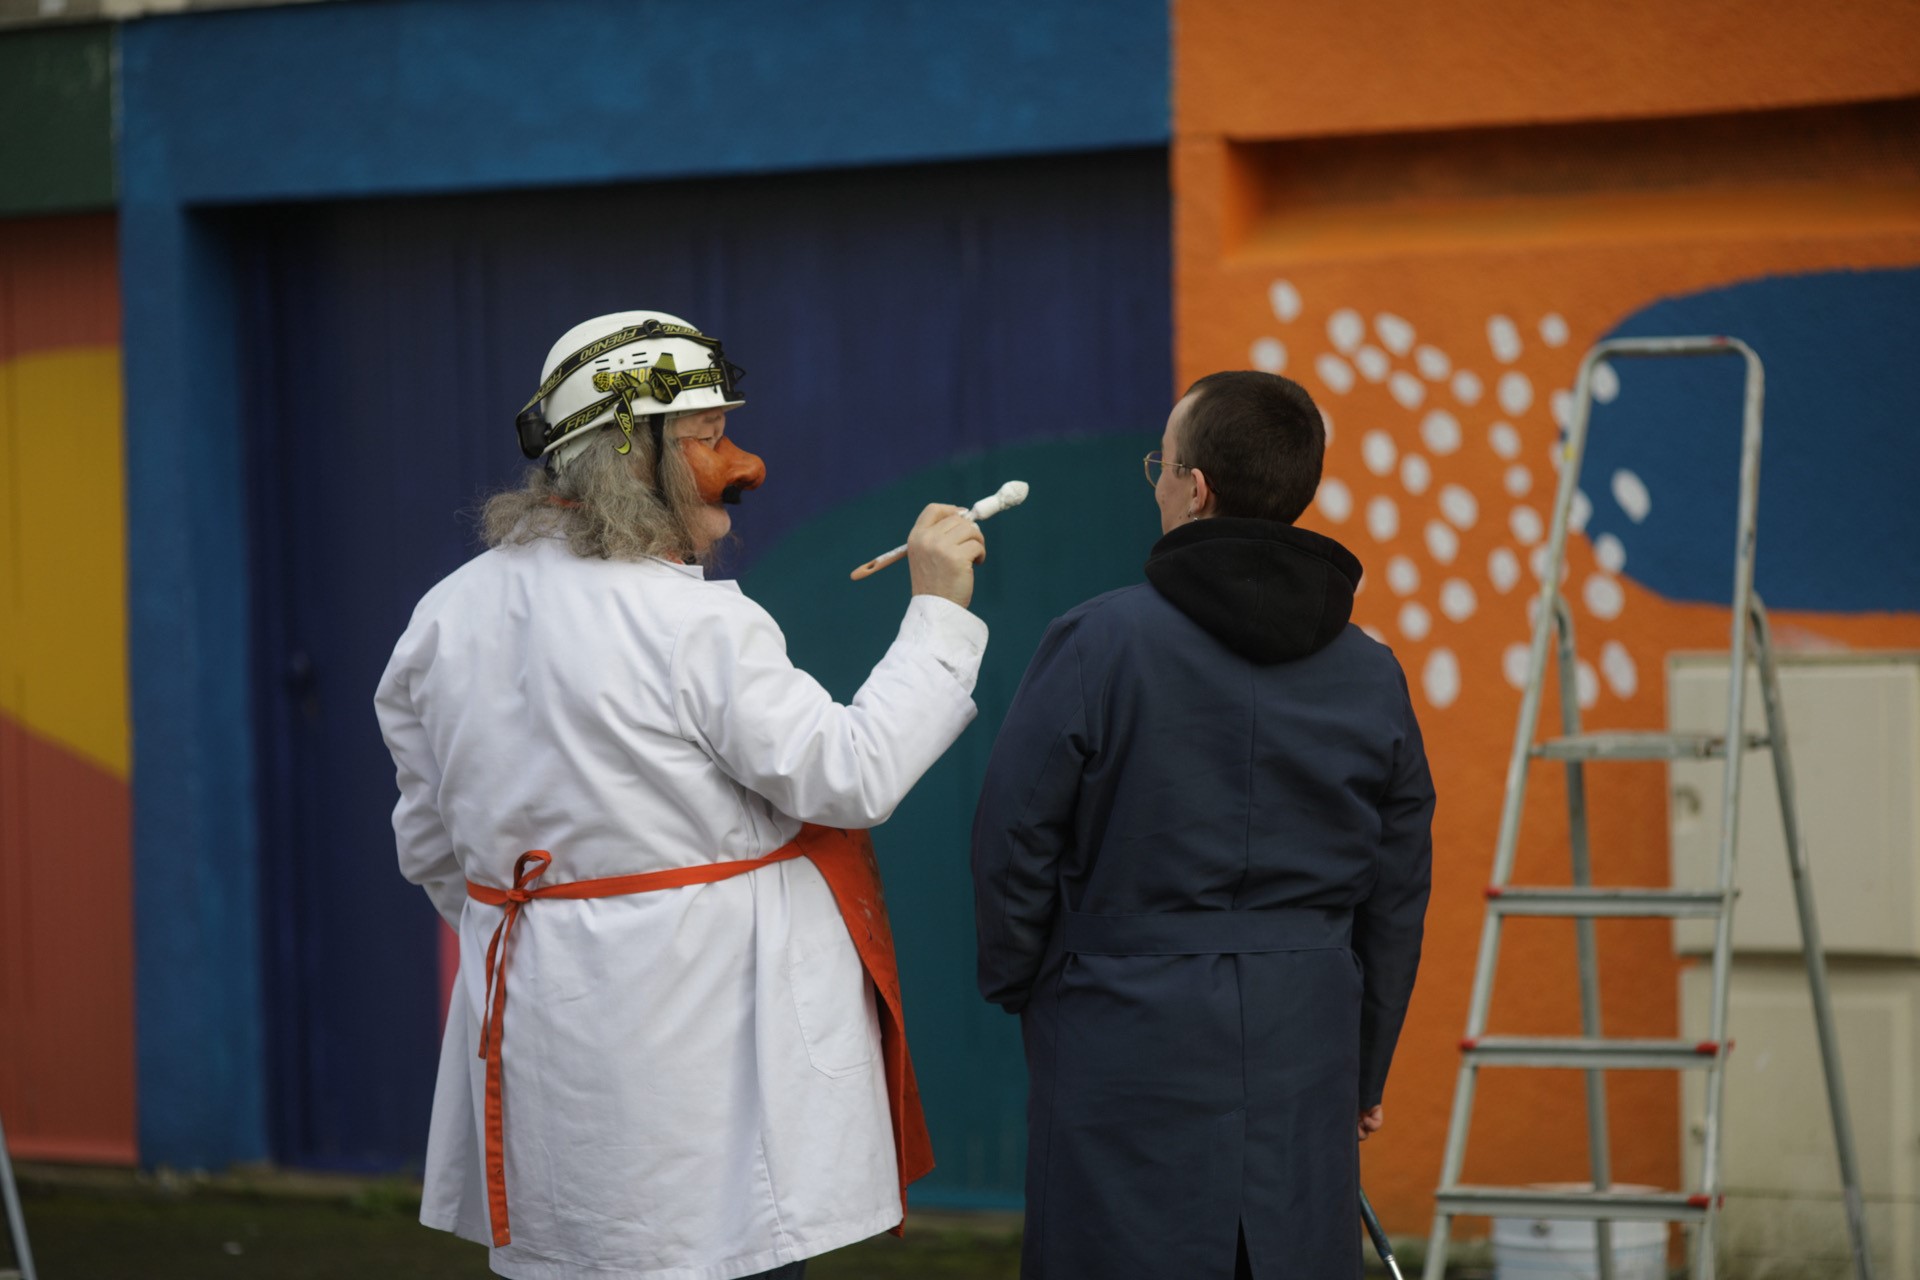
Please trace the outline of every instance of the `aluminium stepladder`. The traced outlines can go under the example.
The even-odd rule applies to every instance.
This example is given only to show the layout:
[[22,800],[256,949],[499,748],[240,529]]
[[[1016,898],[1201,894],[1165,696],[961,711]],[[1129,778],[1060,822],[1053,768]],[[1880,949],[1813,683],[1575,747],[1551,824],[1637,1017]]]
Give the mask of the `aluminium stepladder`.
[[0,1198],[4,1203],[10,1237],[18,1272],[0,1272],[0,1276],[17,1274],[21,1280],[37,1280],[24,1219],[5,1136],[4,1126],[0,1124]]
[[[1763,389],[1762,364],[1752,348],[1732,337],[1613,339],[1590,349],[1579,368],[1535,618],[1526,683],[1505,782],[1505,797],[1423,1280],[1442,1280],[1454,1214],[1583,1218],[1596,1222],[1600,1280],[1613,1280],[1612,1220],[1679,1222],[1693,1226],[1691,1280],[1714,1280],[1717,1228],[1722,1201],[1720,1146],[1725,1076],[1736,840],[1743,756],[1751,749],[1771,751],[1841,1174],[1855,1277],[1872,1280],[1864,1208],[1822,950],[1796,804],[1777,673],[1766,612],[1753,587]],[[1743,357],[1746,373],[1734,573],[1726,730],[1721,734],[1650,732],[1581,733],[1572,617],[1560,590],[1567,538],[1589,425],[1594,369],[1609,357]],[[1590,874],[1584,767],[1588,763],[1722,758],[1725,763],[1716,883],[1708,888],[1594,888]],[[1577,1068],[1585,1072],[1591,1190],[1460,1185],[1479,1070],[1489,1066]],[[1608,1039],[1601,1032],[1594,920],[1601,917],[1711,918],[1714,922],[1708,1040]],[[1706,1072],[1701,1183],[1694,1191],[1622,1192],[1612,1188],[1603,1072],[1608,1069],[1700,1069]],[[1486,1035],[1503,920],[1510,915],[1574,919],[1582,1028],[1578,1037]],[[1530,763],[1562,761],[1567,779],[1572,887],[1511,887]],[[1536,742],[1549,645],[1557,634],[1562,736]],[[1748,660],[1757,665],[1767,727],[1765,734],[1744,731]]]

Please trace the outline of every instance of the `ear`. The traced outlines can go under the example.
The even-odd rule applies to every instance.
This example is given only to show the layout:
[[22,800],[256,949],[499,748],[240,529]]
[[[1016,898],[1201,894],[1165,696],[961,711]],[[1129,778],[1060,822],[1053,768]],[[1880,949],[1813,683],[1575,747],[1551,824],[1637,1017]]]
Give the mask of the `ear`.
[[1194,490],[1189,513],[1190,518],[1198,519],[1213,517],[1216,513],[1217,497],[1202,471],[1194,468],[1189,473],[1194,483]]

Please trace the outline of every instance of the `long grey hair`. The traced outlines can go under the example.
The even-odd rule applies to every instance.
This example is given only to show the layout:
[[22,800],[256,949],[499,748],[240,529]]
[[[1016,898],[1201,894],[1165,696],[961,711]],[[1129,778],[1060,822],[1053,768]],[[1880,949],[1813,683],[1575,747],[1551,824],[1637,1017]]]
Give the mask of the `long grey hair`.
[[[497,493],[486,502],[481,517],[483,536],[489,547],[530,542],[542,537],[564,537],[574,555],[627,561],[658,557],[706,565],[717,548],[697,548],[691,531],[702,504],[693,477],[678,448],[667,448],[663,469],[655,455],[654,433],[642,422],[626,455],[616,451],[624,436],[616,428],[602,428],[585,448],[551,471],[545,464],[529,468],[521,487]],[[661,436],[670,443],[673,415],[665,415]],[[656,489],[655,475],[662,475],[665,482]]]

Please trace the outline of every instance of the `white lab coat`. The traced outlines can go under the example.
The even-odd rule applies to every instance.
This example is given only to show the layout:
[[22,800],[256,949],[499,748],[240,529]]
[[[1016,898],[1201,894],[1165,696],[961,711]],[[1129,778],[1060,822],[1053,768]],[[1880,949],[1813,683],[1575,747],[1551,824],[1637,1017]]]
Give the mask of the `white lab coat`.
[[[555,538],[484,552],[437,585],[420,601],[382,679],[375,702],[402,793],[393,817],[402,874],[424,887],[460,938],[460,975],[448,1015],[429,1136],[422,1222],[490,1243],[482,1154],[484,954],[503,909],[468,900],[464,880],[509,887],[517,855],[538,847],[554,855],[542,884],[762,856],[789,841],[804,821],[856,829],[880,824],[976,714],[970,697],[987,634],[980,619],[943,598],[913,597],[897,638],[848,706],[790,663],[774,620],[729,582],[707,582],[698,567],[576,558]],[[493,1271],[520,1280],[735,1280],[888,1230],[902,1215],[872,989],[823,877],[801,858],[712,884],[595,900],[538,899],[528,904],[513,933],[503,1051],[506,1180],[513,1242],[491,1252]]]

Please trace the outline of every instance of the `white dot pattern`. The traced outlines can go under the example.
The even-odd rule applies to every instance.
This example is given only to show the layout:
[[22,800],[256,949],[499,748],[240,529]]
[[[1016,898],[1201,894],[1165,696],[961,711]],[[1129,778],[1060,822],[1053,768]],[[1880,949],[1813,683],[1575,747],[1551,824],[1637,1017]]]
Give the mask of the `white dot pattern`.
[[1632,470],[1620,469],[1614,472],[1611,481],[1611,489],[1615,502],[1631,521],[1637,524],[1645,521],[1651,510],[1651,496],[1643,481]]
[[1470,584],[1459,578],[1452,578],[1443,583],[1440,596],[1440,608],[1443,615],[1455,622],[1462,622],[1473,615],[1477,608],[1477,596]]
[[1418,568],[1410,558],[1402,555],[1396,555],[1389,560],[1386,571],[1386,578],[1389,588],[1397,595],[1406,596],[1417,590],[1420,584],[1420,574]]
[[1591,379],[1591,391],[1595,401],[1602,404],[1610,404],[1616,399],[1620,391],[1620,380],[1617,372],[1609,362],[1602,360],[1595,365]]
[[1369,532],[1376,541],[1386,542],[1398,533],[1400,525],[1398,507],[1389,497],[1377,496],[1369,501],[1366,511],[1366,521]]
[[1410,322],[1394,314],[1383,312],[1376,316],[1374,324],[1376,334],[1387,349],[1398,356],[1404,356],[1412,346],[1415,338],[1415,331]]
[[1324,479],[1316,496],[1316,504],[1319,510],[1326,518],[1335,523],[1344,523],[1351,515],[1353,503],[1351,491],[1343,481],[1334,477]]
[[1514,643],[1507,646],[1502,655],[1502,670],[1503,676],[1509,685],[1516,689],[1524,688],[1530,663],[1530,647],[1521,643]]
[[1530,381],[1524,373],[1514,370],[1502,375],[1498,385],[1497,398],[1503,410],[1510,415],[1517,416],[1524,413],[1533,404],[1533,389]]
[[1354,364],[1361,376],[1369,383],[1378,383],[1387,377],[1391,366],[1388,356],[1378,348],[1369,344],[1361,347],[1353,356]]
[[1398,450],[1390,434],[1382,430],[1377,429],[1367,432],[1362,441],[1362,460],[1367,469],[1374,474],[1384,476],[1393,469]]
[[1521,440],[1518,432],[1510,423],[1500,421],[1492,424],[1489,430],[1489,443],[1494,452],[1503,459],[1517,458],[1521,450]]
[[1495,358],[1503,364],[1510,364],[1522,354],[1522,344],[1517,327],[1511,319],[1504,315],[1495,315],[1487,321],[1487,335],[1489,346]]
[[1549,396],[1550,413],[1556,425],[1564,431],[1570,428],[1573,402],[1572,391],[1564,389],[1555,389]]
[[1438,646],[1430,652],[1422,669],[1422,688],[1431,706],[1442,709],[1451,706],[1458,698],[1461,691],[1461,672],[1459,662],[1452,650],[1443,646]]
[[1609,532],[1601,535],[1594,541],[1594,553],[1597,562],[1610,573],[1617,574],[1622,572],[1626,562],[1626,553],[1623,545],[1617,537]]
[[1425,493],[1430,485],[1432,476],[1430,465],[1424,457],[1418,454],[1409,453],[1403,457],[1400,467],[1400,478],[1403,486],[1409,494],[1417,496]]
[[1602,573],[1596,573],[1587,578],[1583,587],[1582,596],[1586,608],[1594,617],[1604,621],[1618,617],[1624,606],[1624,593],[1617,579]]
[[1450,412],[1444,409],[1434,409],[1424,416],[1421,425],[1421,438],[1431,452],[1437,456],[1447,456],[1457,452],[1461,445],[1462,431],[1458,419]]
[[1488,566],[1489,578],[1499,593],[1507,594],[1519,580],[1521,569],[1517,558],[1511,549],[1501,546],[1490,553]]
[[1283,279],[1274,281],[1269,287],[1268,295],[1270,307],[1275,317],[1284,323],[1290,323],[1296,319],[1300,313],[1302,305],[1302,299],[1296,287],[1289,281]]
[[[1497,313],[1483,319],[1487,348],[1477,348],[1468,316],[1430,325],[1432,318],[1328,304],[1309,313],[1296,283],[1276,278],[1263,286],[1275,322],[1300,327],[1246,335],[1252,366],[1278,372],[1297,367],[1324,399],[1352,394],[1361,418],[1352,444],[1327,454],[1329,472],[1315,500],[1315,514],[1329,526],[1362,524],[1382,563],[1373,596],[1356,608],[1366,633],[1382,643],[1391,632],[1410,678],[1418,671],[1415,694],[1433,709],[1455,705],[1465,693],[1500,689],[1489,671],[1484,686],[1467,666],[1492,638],[1505,685],[1520,686],[1529,656],[1513,612],[1540,613],[1539,591],[1522,590],[1530,568],[1536,581],[1546,568],[1548,516],[1556,497],[1553,473],[1564,465],[1564,434],[1575,408],[1570,386],[1578,369],[1572,327],[1559,311]],[[1582,704],[1643,696],[1629,637],[1609,633],[1625,609],[1626,550],[1619,536],[1586,532],[1595,509],[1587,494],[1574,490],[1560,586],[1582,613],[1584,650],[1594,658],[1575,671]],[[1624,469],[1611,477],[1609,492],[1629,520],[1646,520],[1652,508],[1644,483]],[[1618,376],[1605,363],[1595,365],[1590,385],[1595,403],[1608,403],[1620,393]],[[1431,335],[1422,342],[1415,320]]]
[[1365,338],[1365,323],[1357,312],[1347,307],[1333,313],[1329,319],[1327,329],[1329,340],[1335,348],[1343,354],[1352,354]]
[[1395,371],[1389,381],[1389,389],[1394,399],[1404,408],[1411,410],[1419,407],[1426,397],[1426,387],[1417,377],[1404,371]]
[[1600,689],[1599,678],[1592,665],[1584,659],[1579,659],[1576,663],[1576,685],[1579,704],[1583,709],[1590,709],[1597,703]]
[[1609,689],[1619,698],[1631,698],[1638,690],[1637,668],[1631,655],[1618,640],[1609,640],[1602,647],[1600,659],[1600,671]]
[[1471,529],[1476,522],[1479,508],[1477,501],[1469,490],[1457,484],[1447,484],[1441,490],[1439,496],[1440,505],[1443,515],[1454,525],[1463,530]]
[[1353,389],[1355,377],[1352,367],[1338,356],[1331,353],[1323,353],[1315,360],[1315,371],[1321,382],[1330,390],[1338,394],[1345,394]]

